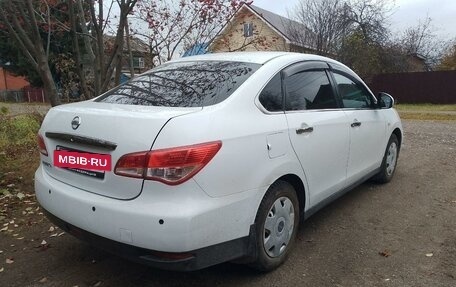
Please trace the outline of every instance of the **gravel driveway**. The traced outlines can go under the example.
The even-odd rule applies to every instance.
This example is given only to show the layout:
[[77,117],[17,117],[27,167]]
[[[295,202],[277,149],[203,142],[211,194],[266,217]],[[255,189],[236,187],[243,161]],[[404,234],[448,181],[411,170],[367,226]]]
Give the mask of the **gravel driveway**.
[[[192,273],[179,273],[156,270],[124,260],[92,248],[68,235],[50,237],[54,230],[50,231],[50,223],[41,217],[35,224],[20,230],[25,239],[19,241],[10,234],[0,233],[0,266],[5,268],[0,275],[0,285],[5,286],[237,286],[452,286],[456,286],[456,122],[405,121],[405,143],[400,155],[397,173],[391,183],[386,185],[364,184],[317,213],[302,225],[299,231],[299,239],[289,260],[279,270],[266,274],[259,274],[241,265],[227,263]],[[14,264],[5,264],[6,258],[14,258]],[[39,247],[43,239],[47,242],[46,248]]]

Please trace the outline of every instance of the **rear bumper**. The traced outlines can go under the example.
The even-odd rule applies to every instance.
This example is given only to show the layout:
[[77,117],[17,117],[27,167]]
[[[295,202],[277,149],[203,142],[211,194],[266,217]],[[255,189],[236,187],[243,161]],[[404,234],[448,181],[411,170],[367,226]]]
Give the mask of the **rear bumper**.
[[[195,182],[190,181],[176,187],[169,187],[159,183],[148,182],[143,191],[137,198],[130,200],[120,200],[94,194],[56,180],[40,167],[35,174],[35,189],[37,200],[53,221],[68,232],[94,245],[125,257],[161,268],[177,270],[194,270],[249,255],[249,241],[258,203],[261,199],[261,191],[253,190],[219,198],[213,198],[204,193]],[[168,260],[165,253],[181,260]],[[193,256],[181,257],[189,252]]]
[[49,220],[66,232],[71,234],[77,238],[105,251],[136,262],[157,268],[166,270],[183,271],[192,271],[202,269],[217,264],[244,257],[248,258],[254,254],[255,250],[254,246],[255,242],[255,230],[254,225],[251,226],[249,236],[221,243],[211,246],[183,253],[167,253],[133,246],[108,239],[86,231],[72,225],[58,218],[45,210],[45,213]]

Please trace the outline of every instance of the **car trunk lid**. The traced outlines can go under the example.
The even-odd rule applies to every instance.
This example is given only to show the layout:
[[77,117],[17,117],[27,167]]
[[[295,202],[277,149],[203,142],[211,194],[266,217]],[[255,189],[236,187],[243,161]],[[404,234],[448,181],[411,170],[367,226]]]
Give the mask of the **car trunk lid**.
[[[199,111],[203,108],[198,107],[192,108],[179,108],[110,104],[88,101],[75,104],[65,105],[53,108],[48,112],[40,132],[44,138],[49,157],[42,156],[43,167],[50,176],[62,182],[89,192],[118,199],[132,199],[139,195],[142,188],[143,180],[138,178],[132,178],[115,175],[113,170],[118,159],[123,155],[129,153],[150,150],[155,139],[168,121],[175,117]],[[112,171],[103,172],[81,169],[69,169],[56,167],[53,158],[54,150],[64,150],[98,154],[107,154],[111,156]]]

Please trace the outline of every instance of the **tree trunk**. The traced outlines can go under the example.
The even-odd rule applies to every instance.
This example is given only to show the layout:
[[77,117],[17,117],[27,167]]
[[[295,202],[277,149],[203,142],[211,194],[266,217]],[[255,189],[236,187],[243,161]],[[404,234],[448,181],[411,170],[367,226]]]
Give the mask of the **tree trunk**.
[[50,70],[46,58],[43,58],[39,60],[39,71],[40,77],[43,83],[45,97],[48,102],[50,102],[52,107],[56,106],[61,104],[61,102],[57,92],[56,86],[54,81]]
[[[71,26],[71,34],[73,45],[75,55],[76,69],[80,82],[83,94],[83,98],[82,96],[81,99],[90,99],[92,96],[88,87],[88,84],[85,75],[85,71],[83,63],[82,65],[81,52],[79,46],[79,41],[77,33],[77,29],[78,25],[77,25],[79,17],[77,17],[77,13],[74,9],[72,2],[73,1],[69,1],[70,18]],[[90,62],[93,66],[94,60],[94,56]],[[82,36],[87,38],[87,35]]]
[[133,78],[135,73],[133,61],[133,55],[131,47],[130,39],[129,26],[128,19],[127,19],[125,27],[126,42],[128,51],[128,59],[130,72],[130,76],[131,80]]

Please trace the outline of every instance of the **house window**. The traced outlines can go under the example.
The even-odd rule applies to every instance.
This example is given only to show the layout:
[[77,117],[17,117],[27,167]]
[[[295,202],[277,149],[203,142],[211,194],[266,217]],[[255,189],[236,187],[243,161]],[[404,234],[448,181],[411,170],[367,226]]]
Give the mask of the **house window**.
[[144,58],[142,57],[134,57],[133,60],[133,67],[136,68],[143,68],[145,67]]
[[245,23],[244,26],[244,37],[249,37],[253,36],[253,23]]

